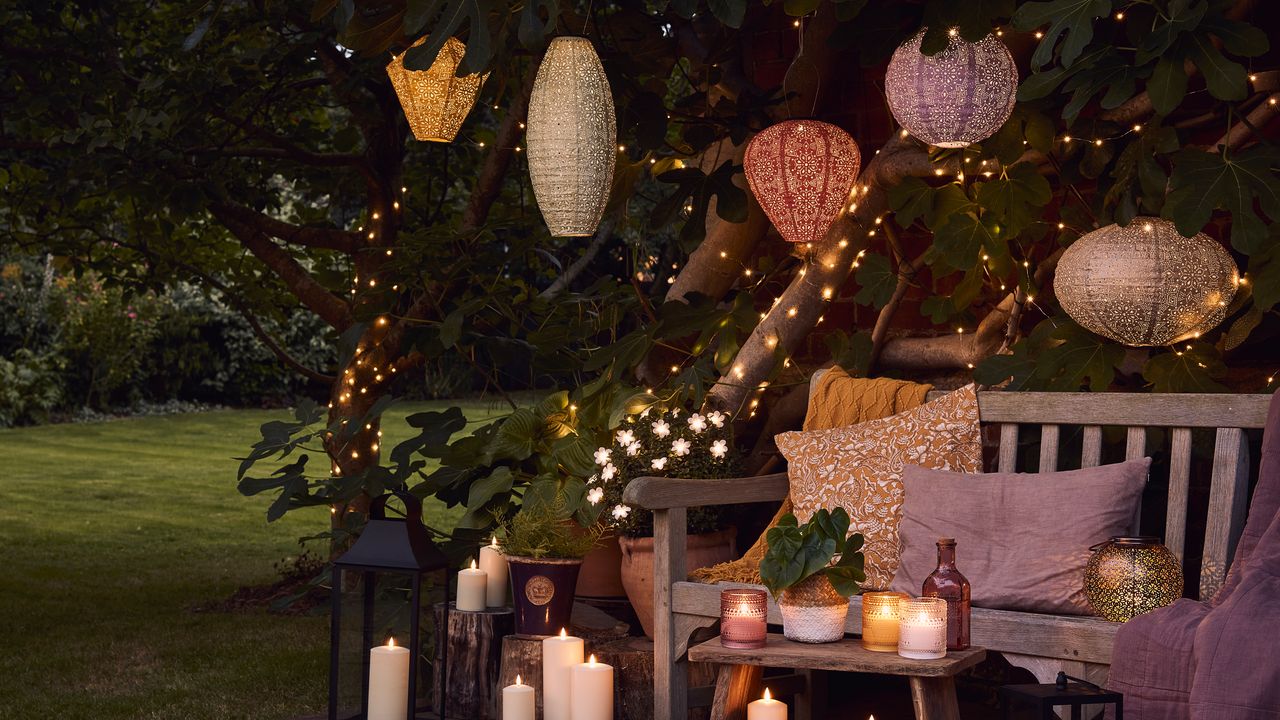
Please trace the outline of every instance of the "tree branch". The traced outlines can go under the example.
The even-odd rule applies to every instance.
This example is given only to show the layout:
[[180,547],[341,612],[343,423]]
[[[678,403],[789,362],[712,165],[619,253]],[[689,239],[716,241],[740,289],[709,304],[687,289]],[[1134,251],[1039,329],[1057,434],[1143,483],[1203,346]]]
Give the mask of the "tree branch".
[[1258,133],[1272,120],[1280,114],[1280,94],[1271,94],[1243,118],[1231,127],[1227,133],[1217,140],[1211,147],[1215,149],[1222,146],[1232,149],[1236,149],[1243,145],[1253,134]]
[[362,155],[346,153],[316,153],[308,151],[295,151],[277,147],[230,146],[228,147],[201,147],[189,148],[186,152],[199,155],[211,154],[232,157],[250,157],[291,160],[307,165],[318,167],[357,167],[365,161]]
[[462,235],[470,235],[480,228],[486,221],[491,208],[500,193],[514,154],[514,148],[519,145],[522,133],[521,126],[526,118],[529,101],[541,55],[530,59],[525,74],[523,84],[512,97],[505,116],[496,133],[493,146],[488,152],[478,175],[477,182],[463,214],[461,228]]
[[209,208],[219,219],[230,218],[257,231],[288,243],[314,248],[333,250],[353,255],[360,247],[360,234],[334,228],[294,225],[274,218],[246,207],[229,203],[216,203]]
[[552,284],[539,294],[539,298],[545,300],[553,298],[569,287],[572,283],[590,264],[609,238],[616,223],[616,216],[607,216],[603,220],[583,254],[555,279]]

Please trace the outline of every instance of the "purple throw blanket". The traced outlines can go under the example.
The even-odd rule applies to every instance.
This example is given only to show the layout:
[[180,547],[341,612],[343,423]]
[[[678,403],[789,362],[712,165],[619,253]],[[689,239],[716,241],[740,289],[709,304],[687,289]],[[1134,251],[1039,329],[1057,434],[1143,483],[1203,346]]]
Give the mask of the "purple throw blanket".
[[1221,591],[1209,602],[1183,600],[1129,621],[1117,632],[1107,688],[1125,694],[1125,720],[1280,720],[1280,557],[1280,392],[1273,396],[1264,433],[1259,479],[1233,563]]

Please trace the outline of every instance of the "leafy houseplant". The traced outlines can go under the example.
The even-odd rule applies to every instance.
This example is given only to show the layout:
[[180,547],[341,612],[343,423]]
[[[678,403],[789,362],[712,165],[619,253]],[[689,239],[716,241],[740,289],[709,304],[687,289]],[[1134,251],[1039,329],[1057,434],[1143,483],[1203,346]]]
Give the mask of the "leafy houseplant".
[[802,526],[793,514],[786,514],[766,535],[768,549],[760,565],[761,580],[778,601],[783,615],[784,635],[790,639],[803,642],[832,642],[841,639],[848,608],[848,598],[858,593],[865,578],[862,534],[849,534],[850,519],[846,509],[837,508],[833,511],[819,510]]
[[505,526],[505,551],[509,565],[514,593],[517,632],[532,635],[551,635],[569,624],[579,570],[584,556],[594,548],[603,530],[597,523],[583,530],[572,518],[572,509],[562,492],[549,501],[530,498]]

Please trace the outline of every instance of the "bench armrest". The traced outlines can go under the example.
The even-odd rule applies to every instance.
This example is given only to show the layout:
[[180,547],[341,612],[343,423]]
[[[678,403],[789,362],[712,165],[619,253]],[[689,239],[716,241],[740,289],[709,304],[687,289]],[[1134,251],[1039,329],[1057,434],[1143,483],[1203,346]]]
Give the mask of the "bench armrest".
[[787,472],[766,475],[746,478],[692,479],[652,477],[643,477],[632,480],[625,488],[623,498],[626,503],[653,510],[782,500],[787,494],[789,489]]

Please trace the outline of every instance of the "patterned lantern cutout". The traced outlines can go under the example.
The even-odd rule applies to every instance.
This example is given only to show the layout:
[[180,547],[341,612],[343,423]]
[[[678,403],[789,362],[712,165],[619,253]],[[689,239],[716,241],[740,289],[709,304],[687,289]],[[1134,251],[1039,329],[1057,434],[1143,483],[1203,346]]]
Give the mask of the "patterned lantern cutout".
[[537,73],[529,104],[527,126],[528,159],[531,182],[538,205],[553,236],[591,236],[596,230],[609,199],[616,156],[616,121],[610,87],[599,58],[588,39],[581,37],[557,37],[550,44]]
[[[404,53],[394,57],[386,69],[415,138],[421,141],[452,142],[475,101],[476,97],[488,74],[472,74],[458,77],[455,73],[466,52],[465,44],[450,36],[429,69],[423,71],[408,70],[404,65]],[[423,44],[425,37],[416,41],[415,46]]]
[[1058,262],[1054,283],[1055,292],[1063,309],[1082,326],[1098,334],[1131,346],[1160,346],[1197,336],[1220,324],[1239,285],[1238,269],[1229,253],[1216,241],[1202,233],[1188,239],[1180,234],[1173,223],[1157,218],[1137,217],[1128,226],[1110,225],[1086,234],[1069,247]]
[[813,120],[789,120],[774,125],[758,133],[749,143],[744,156],[744,169],[751,191],[770,220],[785,240],[796,243],[822,241],[849,196],[860,169],[860,153],[857,144],[845,131],[833,125]]
[[930,145],[947,148],[964,147],[987,138],[997,132],[1009,117],[1015,104],[1018,81],[1018,72],[1012,56],[1004,44],[991,33],[975,44],[965,41],[953,29],[948,47],[935,55],[928,56],[919,51],[925,31],[921,32],[897,48],[889,63],[885,80],[887,101],[893,116],[905,130]]

